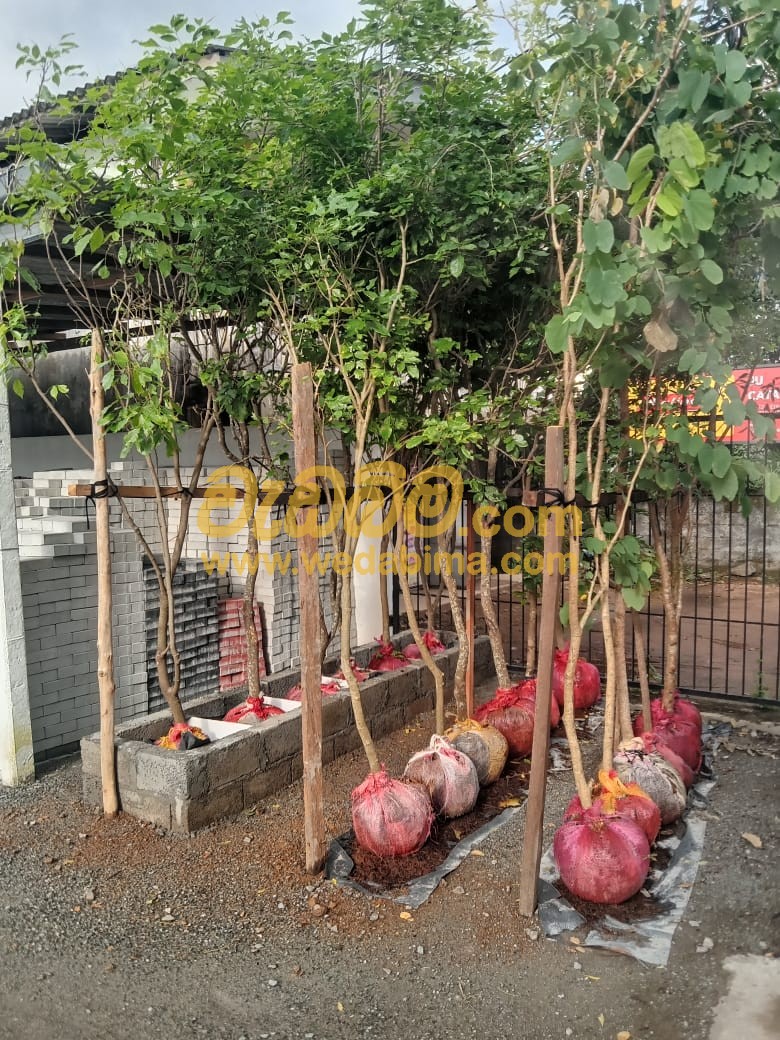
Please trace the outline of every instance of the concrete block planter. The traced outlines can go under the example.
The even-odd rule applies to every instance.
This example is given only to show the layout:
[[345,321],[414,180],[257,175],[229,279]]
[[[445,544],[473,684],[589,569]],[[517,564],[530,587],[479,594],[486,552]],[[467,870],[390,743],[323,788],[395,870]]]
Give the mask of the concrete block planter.
[[[151,744],[170,727],[170,715],[166,710],[142,717],[116,728],[117,776],[122,810],[174,833],[188,833],[208,825],[225,816],[234,815],[299,778],[302,771],[301,740],[301,707],[268,719],[190,751],[170,751]],[[434,706],[433,679],[423,664],[411,661],[406,668],[376,676],[361,684],[365,712],[375,739],[403,726]],[[323,760],[326,764],[360,746],[347,691],[323,698]],[[99,733],[81,739],[84,799],[90,804],[101,804]],[[219,720],[246,696],[245,689],[219,695],[198,697],[185,704],[188,716]],[[290,670],[267,677],[261,683],[265,695],[281,699],[299,680],[299,670]],[[453,634],[441,636],[448,649],[435,658],[445,674],[447,699],[451,699],[457,650]],[[475,647],[475,674],[481,679],[494,673],[488,637],[478,637]],[[374,644],[354,650],[356,664],[365,667],[376,648]],[[401,648],[411,641],[409,633],[402,633],[392,641]],[[339,668],[333,660],[323,670],[330,675]]]

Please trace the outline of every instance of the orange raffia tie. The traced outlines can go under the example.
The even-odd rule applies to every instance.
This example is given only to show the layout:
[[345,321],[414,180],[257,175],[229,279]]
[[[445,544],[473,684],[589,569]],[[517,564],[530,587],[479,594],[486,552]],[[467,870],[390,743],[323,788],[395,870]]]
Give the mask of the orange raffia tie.
[[624,784],[614,770],[600,770],[598,776],[601,793],[602,804],[607,813],[615,813],[618,801],[630,795],[649,799],[649,795],[636,783]]

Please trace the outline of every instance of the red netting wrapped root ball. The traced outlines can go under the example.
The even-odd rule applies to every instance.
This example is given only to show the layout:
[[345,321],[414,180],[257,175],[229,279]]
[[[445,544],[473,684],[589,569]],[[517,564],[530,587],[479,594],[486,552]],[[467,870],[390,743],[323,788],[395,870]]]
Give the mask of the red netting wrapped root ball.
[[[423,635],[423,641],[432,655],[435,655],[445,651],[446,647],[441,641],[436,633],[431,631],[426,631]],[[407,660],[421,660],[421,653],[414,640],[404,648],[403,653]]]
[[[574,680],[574,710],[584,710],[594,705],[601,698],[601,679],[597,668],[583,658],[578,658],[576,665]],[[553,668],[553,693],[562,708],[564,703],[564,684],[565,674],[569,657],[569,647],[555,652]]]
[[459,817],[472,810],[479,794],[479,781],[475,766],[471,759],[452,745],[443,736],[433,735],[429,747],[411,757],[404,772],[404,779],[421,784],[427,789],[435,812],[447,818]]
[[[522,681],[510,689],[517,694],[518,701],[527,701],[534,705],[534,715],[537,690],[537,680],[533,678]],[[555,729],[560,724],[561,718],[561,711],[555,696],[551,693],[550,718],[550,728]]]
[[[654,842],[660,830],[661,824],[660,810],[650,797],[637,785],[632,783],[624,784],[614,770],[607,771],[601,770],[593,804],[601,814],[608,816],[615,815],[632,820],[639,825],[646,835],[650,844]],[[564,815],[564,821],[573,820],[581,820],[587,811],[582,806],[579,796],[575,795],[569,804]]]
[[359,844],[376,855],[384,858],[409,855],[418,851],[428,839],[434,815],[428,793],[421,785],[391,778],[383,767],[379,772],[370,774],[363,783],[352,791],[351,800],[353,828]]
[[257,723],[273,716],[283,714],[282,709],[274,705],[264,704],[264,697],[249,697],[228,711],[224,717],[225,722],[239,722],[247,724]]
[[[702,718],[699,709],[690,701],[682,697],[678,691],[673,694],[673,707],[670,713],[664,709],[661,697],[651,700],[651,716],[653,728],[661,718],[672,717],[679,721],[694,723],[700,734],[702,729]],[[641,712],[633,721],[633,730],[635,735],[641,735],[645,728]]]
[[368,666],[370,670],[382,672],[387,672],[400,669],[404,667],[408,664],[408,660],[401,651],[397,650],[391,643],[380,642],[379,648],[370,661]]
[[645,731],[641,735],[645,750],[659,755],[668,761],[671,766],[678,772],[686,788],[690,788],[695,780],[695,774],[691,767],[672,750],[660,741],[655,731]]
[[498,729],[508,742],[510,755],[524,756],[530,753],[533,741],[534,715],[534,706],[532,702],[519,699],[513,689],[499,689],[493,699],[474,711],[474,718],[478,721],[484,722]]
[[566,886],[574,895],[591,902],[603,904],[622,903],[637,893],[644,883],[649,870],[650,858],[650,846],[645,832],[632,820],[618,816],[604,815],[598,806],[584,811],[579,819],[567,821],[556,831],[553,842],[553,853],[561,877]]

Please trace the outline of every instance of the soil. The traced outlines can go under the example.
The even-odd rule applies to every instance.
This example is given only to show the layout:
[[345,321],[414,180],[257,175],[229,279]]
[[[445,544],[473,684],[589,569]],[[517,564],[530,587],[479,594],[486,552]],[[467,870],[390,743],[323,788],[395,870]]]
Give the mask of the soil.
[[[779,956],[780,822],[776,801],[780,747],[780,713],[725,705],[717,710],[745,723],[720,749],[707,817],[704,855],[684,918],[675,932],[669,966],[661,969],[571,943],[543,940],[536,921],[520,916],[517,905],[524,809],[494,833],[441,884],[428,902],[414,912],[305,874],[300,782],[238,817],[187,838],[171,837],[125,815],[109,821],[81,803],[79,761],[62,762],[26,789],[0,789],[0,1040],[153,1040],[180,1037],[197,1040],[356,1040],[507,1040],[613,1040],[624,1031],[634,1040],[708,1040],[715,1006],[729,985],[728,963],[736,955]],[[365,759],[357,752],[325,768],[325,817],[328,836],[343,834],[349,827],[349,793],[366,775]],[[398,776],[411,753],[427,745],[434,723],[431,715],[379,742],[380,759]],[[573,792],[569,772],[550,774],[544,838],[546,848]],[[592,770],[599,743],[594,740],[586,757]]]

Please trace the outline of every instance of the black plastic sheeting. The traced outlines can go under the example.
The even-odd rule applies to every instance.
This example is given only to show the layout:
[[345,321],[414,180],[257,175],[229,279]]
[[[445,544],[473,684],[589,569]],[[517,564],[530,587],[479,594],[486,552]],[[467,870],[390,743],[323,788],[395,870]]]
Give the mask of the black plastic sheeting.
[[[687,906],[702,856],[706,825],[703,814],[708,804],[708,796],[716,781],[710,763],[721,741],[731,733],[732,727],[727,723],[705,724],[702,737],[707,756],[697,782],[688,793],[688,807],[683,818],[683,834],[671,834],[656,843],[656,847],[670,851],[670,861],[663,869],[652,869],[644,890],[658,907],[658,912],[644,919],[628,923],[615,919],[605,906],[603,914],[591,927],[581,944],[624,954],[650,965],[665,966],[668,961],[674,934]],[[550,848],[546,853],[541,864],[538,915],[543,934],[551,939],[565,936],[586,924],[586,919],[563,898],[555,887],[559,877]]]

